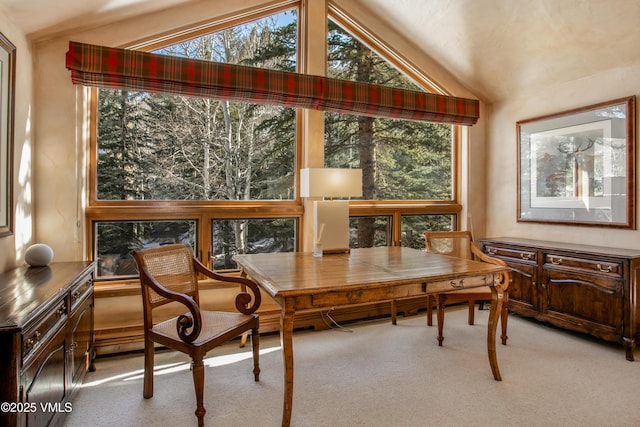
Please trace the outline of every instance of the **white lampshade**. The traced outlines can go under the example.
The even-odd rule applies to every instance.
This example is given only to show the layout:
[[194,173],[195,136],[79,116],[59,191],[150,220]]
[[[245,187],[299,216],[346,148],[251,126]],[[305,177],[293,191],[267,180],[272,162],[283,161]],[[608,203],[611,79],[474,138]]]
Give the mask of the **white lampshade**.
[[306,168],[300,170],[300,197],[358,197],[362,196],[362,169],[334,168]]

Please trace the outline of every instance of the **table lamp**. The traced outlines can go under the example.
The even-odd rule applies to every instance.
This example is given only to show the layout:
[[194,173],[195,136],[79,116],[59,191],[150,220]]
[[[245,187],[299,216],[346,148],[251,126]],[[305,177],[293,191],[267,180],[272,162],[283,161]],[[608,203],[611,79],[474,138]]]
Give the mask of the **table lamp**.
[[349,200],[333,200],[334,197],[362,197],[362,169],[326,168],[306,168],[300,170],[300,197],[326,197],[330,200],[313,201],[313,219],[314,249],[317,244],[322,246],[322,253],[342,253],[349,252]]

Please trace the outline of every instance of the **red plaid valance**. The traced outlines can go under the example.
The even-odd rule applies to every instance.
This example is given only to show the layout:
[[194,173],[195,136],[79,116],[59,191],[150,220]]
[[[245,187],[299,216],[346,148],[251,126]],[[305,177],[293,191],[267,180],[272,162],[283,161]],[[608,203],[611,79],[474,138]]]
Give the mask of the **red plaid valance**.
[[475,124],[479,116],[479,102],[475,100],[394,88],[377,85],[317,76],[162,55],[139,51],[85,44],[71,41],[66,56],[66,67],[71,70],[71,77],[74,84],[126,90],[169,93],[229,100],[315,109],[351,114],[467,125]]

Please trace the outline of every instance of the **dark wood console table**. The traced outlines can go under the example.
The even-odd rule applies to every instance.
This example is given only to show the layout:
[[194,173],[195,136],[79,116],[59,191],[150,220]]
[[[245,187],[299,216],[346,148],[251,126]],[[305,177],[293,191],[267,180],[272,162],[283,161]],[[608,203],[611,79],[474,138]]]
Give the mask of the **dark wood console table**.
[[640,250],[632,250],[514,238],[480,239],[485,253],[504,260],[513,269],[512,282],[509,287],[508,310],[521,315],[532,317],[559,327],[591,335],[606,340],[623,344],[627,360],[633,361],[635,345],[640,341],[640,306],[638,302],[640,286]]
[[60,425],[66,412],[72,411],[71,397],[76,385],[81,383],[87,369],[93,369],[94,349],[93,318],[94,297],[93,288],[94,262],[61,262],[45,267],[22,267],[0,274],[0,402],[3,406],[0,416],[0,426],[37,426]]

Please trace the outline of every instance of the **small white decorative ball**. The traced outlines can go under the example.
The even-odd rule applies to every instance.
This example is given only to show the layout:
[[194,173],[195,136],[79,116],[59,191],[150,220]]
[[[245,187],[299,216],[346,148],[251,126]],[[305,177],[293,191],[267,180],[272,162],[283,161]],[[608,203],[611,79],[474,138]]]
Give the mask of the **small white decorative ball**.
[[39,243],[31,246],[25,251],[25,262],[31,266],[36,267],[46,266],[52,261],[53,257],[53,250],[46,244]]

